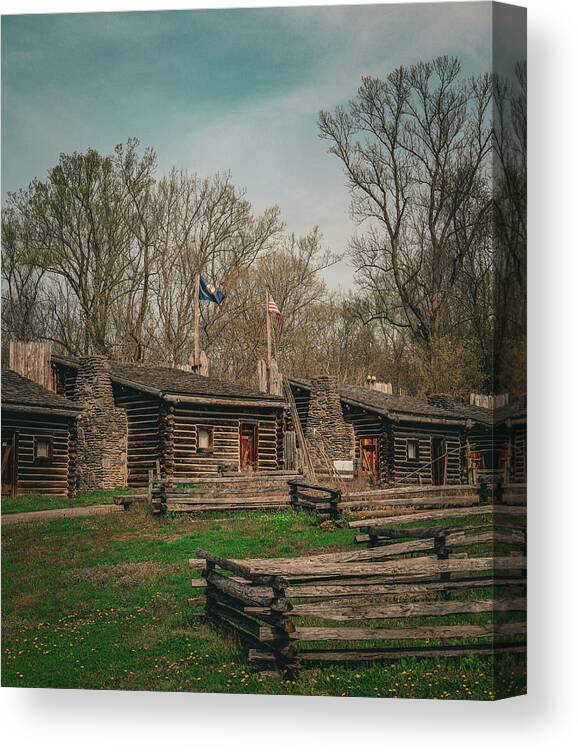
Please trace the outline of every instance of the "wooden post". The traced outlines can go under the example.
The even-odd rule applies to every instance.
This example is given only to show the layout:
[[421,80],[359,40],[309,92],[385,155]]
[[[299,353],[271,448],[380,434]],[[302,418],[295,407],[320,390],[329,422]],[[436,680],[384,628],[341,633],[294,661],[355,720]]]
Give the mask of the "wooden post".
[[[434,547],[438,560],[446,560],[449,558],[449,554],[446,543],[446,532],[441,529],[434,537]],[[451,574],[448,572],[442,572],[439,579],[443,582],[451,579]],[[449,590],[444,590],[439,592],[442,598],[447,599],[449,596]]]
[[479,497],[479,501],[480,505],[488,503],[488,491],[487,482],[485,478],[481,478],[478,491]]
[[299,504],[299,499],[297,487],[295,483],[290,482],[288,483],[290,490],[290,502],[292,509],[297,509]]
[[267,366],[269,370],[271,366],[272,356],[272,338],[271,321],[269,313],[269,292],[267,288],[266,293],[266,314],[267,336]]
[[333,521],[337,520],[340,516],[339,507],[339,503],[341,500],[341,492],[342,491],[338,490],[331,494],[330,501],[330,516]]
[[198,272],[195,276],[194,301],[194,352],[193,354],[194,362],[193,366],[198,367],[200,362],[200,302],[199,297],[200,279],[200,275]]
[[270,609],[273,625],[274,634],[273,645],[276,661],[276,667],[285,679],[294,679],[299,671],[299,663],[295,654],[295,648],[291,643],[290,635],[295,631],[295,626],[289,615],[292,606],[287,602],[285,587],[275,580],[272,585],[274,599]]
[[160,497],[159,514],[163,515],[167,513],[167,490],[165,481],[160,481]]
[[211,607],[214,605],[215,601],[214,593],[210,583],[210,574],[214,572],[216,568],[215,562],[205,560],[203,570],[202,568],[201,577],[207,582],[207,586],[205,590],[205,608],[203,614],[205,619],[211,619]]
[[51,347],[50,343],[39,341],[10,341],[9,346],[9,368],[23,376],[33,381],[51,391],[55,391],[55,385],[51,359]]

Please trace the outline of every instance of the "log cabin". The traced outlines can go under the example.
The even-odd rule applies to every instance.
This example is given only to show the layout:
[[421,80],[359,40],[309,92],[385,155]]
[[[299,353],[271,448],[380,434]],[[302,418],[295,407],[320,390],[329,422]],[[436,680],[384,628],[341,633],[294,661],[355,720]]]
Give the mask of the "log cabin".
[[1,430],[2,452],[2,495],[14,497],[18,494],[35,493],[56,496],[73,496],[76,488],[76,424],[80,411],[78,405],[15,372],[4,368],[1,375],[2,394],[1,399],[2,426]]
[[276,470],[283,467],[283,422],[285,403],[283,398],[257,392],[240,385],[202,376],[175,368],[152,365],[116,362],[97,356],[74,359],[52,355],[56,391],[84,405],[79,430],[79,475],[81,488],[127,485],[140,488],[148,483],[149,471],[158,469],[161,475],[180,478],[216,476],[223,471],[253,473]]
[[507,483],[527,484],[527,411],[526,398],[514,402],[488,408],[470,405],[460,407],[469,419],[468,430],[466,436],[470,482],[476,482],[480,474],[498,471]]
[[[349,457],[360,472],[376,485],[422,484],[427,485],[454,485],[478,482],[480,471],[502,470],[506,481],[524,483],[526,478],[525,443],[526,420],[525,407],[507,405],[497,410],[454,402],[444,395],[432,395],[426,398],[389,394],[363,386],[339,384],[329,376],[312,379],[289,379],[291,391],[306,441],[315,454],[316,444],[321,443],[325,454],[335,463]],[[333,400],[327,397],[327,390],[334,393]]]

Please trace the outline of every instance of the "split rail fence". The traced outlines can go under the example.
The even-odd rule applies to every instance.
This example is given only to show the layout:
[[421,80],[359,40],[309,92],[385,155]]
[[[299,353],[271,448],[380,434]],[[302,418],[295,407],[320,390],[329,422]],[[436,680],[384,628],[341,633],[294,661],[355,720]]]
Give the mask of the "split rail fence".
[[500,484],[481,483],[477,486],[429,487],[417,489],[413,487],[390,489],[377,489],[349,492],[345,493],[340,489],[306,483],[299,479],[289,480],[291,506],[295,509],[302,509],[314,515],[318,521],[346,517],[350,520],[359,520],[358,525],[364,525],[367,518],[396,517],[400,515],[422,512],[426,517],[429,510],[442,510],[441,517],[447,516],[443,510],[451,511],[453,516],[467,516],[469,509],[481,507],[511,508],[525,506],[525,487],[512,492],[507,486],[504,490]]
[[282,471],[270,471],[247,475],[240,474],[207,478],[200,477],[180,478],[157,478],[152,480],[150,493],[153,511],[161,515],[168,511],[175,512],[238,511],[242,510],[269,511],[289,508],[289,495],[286,482],[299,478],[295,474]]
[[[452,553],[451,545],[463,546],[465,534],[433,534],[427,538],[390,543],[359,550],[290,559],[232,560],[201,550],[196,551],[203,563],[202,579],[192,581],[193,587],[205,587],[205,617],[232,632],[249,647],[249,659],[292,676],[308,663],[339,662],[351,663],[395,660],[412,656],[441,657],[525,651],[525,581],[526,557],[518,555],[469,557],[468,552]],[[190,606],[199,606],[200,598],[191,599]],[[413,558],[403,558],[408,552],[421,554]],[[200,560],[191,560],[191,566],[198,569]]]

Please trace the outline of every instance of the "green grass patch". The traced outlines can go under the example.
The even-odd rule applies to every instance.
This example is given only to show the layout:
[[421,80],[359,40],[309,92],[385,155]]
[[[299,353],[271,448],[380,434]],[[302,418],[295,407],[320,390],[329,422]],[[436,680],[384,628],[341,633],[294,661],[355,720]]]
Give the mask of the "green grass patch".
[[1,504],[1,514],[8,514],[47,510],[61,508],[83,507],[104,504],[112,504],[114,496],[140,492],[129,488],[118,488],[111,490],[99,490],[88,493],[78,494],[75,498],[59,497],[52,497],[40,494],[25,494],[19,495],[14,498],[3,497]]
[[329,666],[304,670],[296,682],[261,677],[247,661],[246,653],[229,634],[214,629],[187,608],[187,598],[200,593],[189,586],[193,573],[186,562],[200,547],[231,558],[295,556],[355,548],[354,531],[344,528],[322,530],[307,514],[294,512],[213,514],[204,516],[178,515],[155,516],[138,505],[126,513],[96,517],[59,519],[8,526],[3,530],[2,589],[2,680],[3,686],[81,688],[419,698],[492,699],[525,692],[525,659],[514,655],[492,659],[469,656],[458,660],[410,659],[386,665],[358,666]]

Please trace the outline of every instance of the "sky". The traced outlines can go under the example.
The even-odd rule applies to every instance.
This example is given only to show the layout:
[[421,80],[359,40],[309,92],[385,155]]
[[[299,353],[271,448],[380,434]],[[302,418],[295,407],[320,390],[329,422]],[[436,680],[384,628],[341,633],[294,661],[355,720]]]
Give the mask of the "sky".
[[[25,186],[36,176],[43,178],[62,152],[83,151],[91,147],[108,154],[116,144],[133,137],[157,150],[160,176],[173,165],[203,175],[230,169],[235,184],[244,187],[257,212],[277,203],[289,231],[301,235],[319,224],[327,247],[342,254],[356,229],[349,215],[349,199],[341,166],[318,135],[317,121],[319,109],[333,109],[353,97],[363,74],[384,76],[392,69],[445,53],[461,57],[465,75],[491,69],[491,3],[392,5],[4,16],[2,20],[2,195]],[[337,289],[350,286],[351,270],[345,262],[326,273],[329,285]]]

